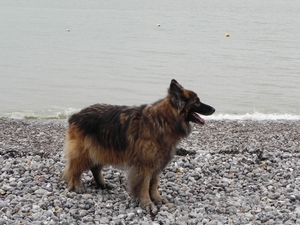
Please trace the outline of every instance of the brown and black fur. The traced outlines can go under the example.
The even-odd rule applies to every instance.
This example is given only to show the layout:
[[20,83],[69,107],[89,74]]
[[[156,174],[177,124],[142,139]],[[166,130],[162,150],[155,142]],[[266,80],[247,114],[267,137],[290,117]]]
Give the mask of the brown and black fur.
[[81,186],[81,176],[84,171],[91,170],[97,185],[103,188],[107,187],[105,182],[101,173],[102,168],[107,165],[126,166],[128,169],[128,184],[129,190],[132,196],[140,201],[140,205],[145,209],[153,209],[153,202],[158,205],[168,202],[161,197],[158,191],[159,176],[162,171],[174,156],[177,145],[181,139],[187,137],[191,131],[190,121],[197,123],[205,123],[196,113],[207,115],[211,115],[215,110],[211,107],[202,103],[194,92],[184,89],[176,80],[172,80],[166,97],[153,104],[143,105],[138,107],[118,106],[103,104],[96,104],[88,107],[75,114],[69,118],[69,127],[66,134],[65,151],[67,160],[67,164],[62,176],[67,182],[70,188],[80,192]]

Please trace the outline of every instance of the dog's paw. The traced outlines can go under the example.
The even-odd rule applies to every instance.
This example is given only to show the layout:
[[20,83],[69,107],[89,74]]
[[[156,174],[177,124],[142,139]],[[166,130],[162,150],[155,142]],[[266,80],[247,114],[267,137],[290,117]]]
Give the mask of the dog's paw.
[[72,186],[74,187],[70,187],[69,190],[69,191],[73,191],[77,193],[77,194],[81,194],[85,193],[85,188],[82,186]]
[[161,206],[161,205],[169,203],[168,199],[164,198],[163,198],[159,195],[160,196],[156,196],[156,197],[152,199],[155,205]]
[[163,205],[165,205],[169,210],[173,208],[174,206],[173,204],[169,202],[166,198],[161,198],[154,200],[154,203],[159,207]]
[[154,204],[150,201],[146,201],[148,202],[141,202],[140,205],[141,208],[148,212],[152,212],[156,210],[156,208]]
[[103,183],[105,184],[97,185],[97,188],[110,190],[115,188],[116,187],[112,184],[108,183]]
[[116,187],[112,184],[110,183],[106,183],[103,185],[103,189],[107,189],[110,190],[115,188]]
[[169,203],[165,203],[165,205],[169,210],[175,207],[174,206],[173,204],[168,202]]
[[165,198],[159,197],[160,198],[153,199],[153,203],[154,201],[155,205],[159,206],[163,206],[161,205],[166,204],[170,202]]

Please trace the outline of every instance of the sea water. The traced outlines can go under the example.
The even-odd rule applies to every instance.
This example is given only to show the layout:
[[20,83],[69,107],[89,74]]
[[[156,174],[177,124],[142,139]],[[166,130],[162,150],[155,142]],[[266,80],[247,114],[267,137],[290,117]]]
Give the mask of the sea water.
[[17,1],[2,0],[0,6],[0,117],[25,118],[65,118],[84,107],[96,103],[106,103],[122,105],[137,105],[154,102],[166,96],[171,79],[175,79],[186,88],[192,90],[198,94],[202,102],[209,104],[217,109],[212,119],[300,119],[300,1],[242,0],[183,1],[165,0],[140,1],[136,0],[120,1],[87,0],[83,1],[55,1],[39,0]]

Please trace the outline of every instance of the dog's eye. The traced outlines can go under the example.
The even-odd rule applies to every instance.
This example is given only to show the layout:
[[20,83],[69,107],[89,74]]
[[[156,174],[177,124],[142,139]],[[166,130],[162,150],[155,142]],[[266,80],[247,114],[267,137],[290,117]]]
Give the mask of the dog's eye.
[[199,98],[196,98],[195,106],[196,104],[196,106],[200,106],[201,103]]

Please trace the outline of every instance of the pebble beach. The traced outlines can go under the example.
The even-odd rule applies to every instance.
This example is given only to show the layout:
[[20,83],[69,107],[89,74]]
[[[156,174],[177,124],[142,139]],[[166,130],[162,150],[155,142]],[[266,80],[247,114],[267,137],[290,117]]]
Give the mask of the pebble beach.
[[63,151],[64,136],[67,125],[66,120],[18,120],[1,118],[0,126],[0,225],[9,224],[32,224],[36,225],[49,224],[112,224],[202,224],[211,225],[234,224],[300,224],[300,121],[278,120],[274,121],[222,120],[208,120],[205,126],[194,125],[191,135],[180,143],[177,154],[161,175],[159,191],[172,204],[160,206],[153,213],[148,213],[140,208],[137,203],[131,199],[126,190],[126,171],[110,167],[104,168],[104,179],[115,187],[110,190],[96,189],[91,172],[87,172],[82,177],[85,193],[79,194],[69,191],[67,186],[60,178],[65,162]]

